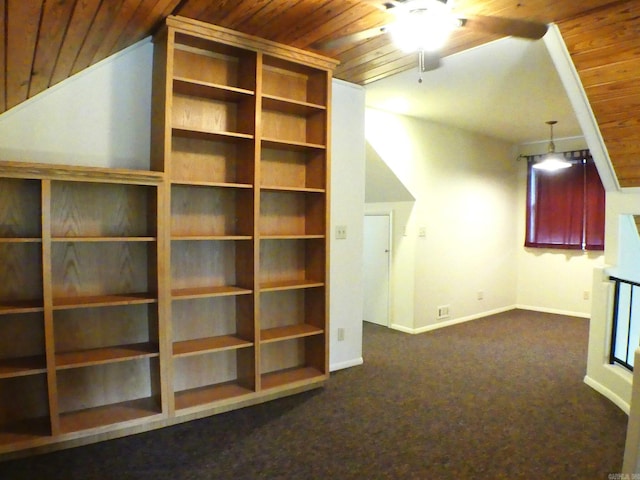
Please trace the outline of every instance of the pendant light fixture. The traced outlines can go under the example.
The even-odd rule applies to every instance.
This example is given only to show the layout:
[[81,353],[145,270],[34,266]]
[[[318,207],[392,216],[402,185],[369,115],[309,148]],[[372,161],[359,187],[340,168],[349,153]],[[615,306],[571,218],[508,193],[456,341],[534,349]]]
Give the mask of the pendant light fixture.
[[555,152],[555,145],[553,139],[553,126],[558,122],[554,120],[544,122],[550,126],[550,140],[547,153],[541,160],[533,165],[534,169],[547,171],[551,172],[567,168],[572,166],[572,163],[566,160],[563,155]]

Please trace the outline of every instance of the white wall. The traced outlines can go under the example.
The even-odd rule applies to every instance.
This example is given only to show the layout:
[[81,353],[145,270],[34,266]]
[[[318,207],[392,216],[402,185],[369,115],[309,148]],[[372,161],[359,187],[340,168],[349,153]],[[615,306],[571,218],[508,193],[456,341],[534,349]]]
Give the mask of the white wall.
[[0,116],[0,158],[7,160],[90,166],[142,169],[149,169],[151,84],[153,44],[146,39],[28,100]]
[[[367,204],[367,210],[393,209],[395,226],[392,256],[392,322],[394,327],[407,331],[420,332],[440,325],[473,318],[513,307],[516,301],[516,264],[517,260],[515,210],[517,201],[516,166],[511,145],[488,137],[408,117],[367,108],[365,128],[367,141],[414,197],[416,203]],[[436,320],[437,306],[449,305],[450,319]],[[405,304],[407,296],[412,296],[413,313]],[[483,299],[477,299],[480,291]]]
[[[364,192],[365,164],[364,115],[364,105],[365,93],[364,88],[334,79],[332,97],[332,160],[331,183],[331,233],[338,225],[347,227],[347,239],[331,239],[330,286],[330,305],[331,337],[330,362],[332,371],[362,363],[363,281],[362,277],[363,265],[362,253],[363,243]],[[337,342],[337,328],[344,328],[344,341]]]
[[[7,160],[90,166],[142,169],[149,169],[151,92],[153,44],[147,39],[118,54],[109,58],[0,115],[0,159]],[[348,225],[348,239],[333,241],[331,251],[331,332],[331,368],[335,369],[362,363],[362,297],[361,259],[364,198],[364,93],[361,88],[335,80],[333,95],[333,147],[331,189],[333,210],[332,225]],[[345,341],[337,342],[337,327],[345,328]]]

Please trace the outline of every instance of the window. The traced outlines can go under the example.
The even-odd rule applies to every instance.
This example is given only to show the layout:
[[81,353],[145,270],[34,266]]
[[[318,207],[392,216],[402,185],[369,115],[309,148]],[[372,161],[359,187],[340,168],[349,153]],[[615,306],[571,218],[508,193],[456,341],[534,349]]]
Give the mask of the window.
[[593,161],[588,151],[564,152],[565,157],[573,163],[572,167],[554,172],[536,170],[531,167],[540,157],[528,157],[527,221],[525,247],[591,250],[604,250],[605,192]]

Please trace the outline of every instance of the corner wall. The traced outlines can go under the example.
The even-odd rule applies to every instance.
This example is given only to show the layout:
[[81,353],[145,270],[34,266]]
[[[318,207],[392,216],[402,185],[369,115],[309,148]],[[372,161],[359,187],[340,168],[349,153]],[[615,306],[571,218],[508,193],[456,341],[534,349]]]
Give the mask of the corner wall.
[[[332,117],[331,225],[330,231],[333,235],[338,225],[347,227],[347,239],[336,239],[332,234],[331,245],[330,276],[330,333],[331,337],[330,358],[331,371],[362,364],[363,278],[363,267],[362,250],[363,246],[365,167],[364,110],[365,93],[363,88],[340,80],[333,80]],[[344,340],[338,341],[338,328],[344,329]]]
[[[517,260],[515,212],[517,198],[515,159],[510,144],[481,135],[425,121],[367,108],[365,127],[367,141],[414,197],[416,202],[366,204],[367,211],[394,209],[394,223],[392,255],[392,326],[407,332],[416,333],[510,309],[516,304],[516,266]],[[438,306],[449,305],[449,318],[437,319]],[[408,309],[407,300],[413,307]]]

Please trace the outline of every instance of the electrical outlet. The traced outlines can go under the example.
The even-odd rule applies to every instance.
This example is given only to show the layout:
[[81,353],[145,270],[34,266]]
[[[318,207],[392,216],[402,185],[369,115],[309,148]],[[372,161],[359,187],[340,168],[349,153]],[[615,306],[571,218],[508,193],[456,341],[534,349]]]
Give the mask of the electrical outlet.
[[590,292],[586,290],[584,291],[583,292],[583,299],[585,300],[589,300],[590,298]]
[[418,232],[419,237],[426,237],[426,227],[424,226],[420,226],[419,229],[419,234]]
[[345,225],[338,225],[340,226],[336,226],[335,233],[335,238],[338,239],[346,239],[347,237],[347,226]]
[[344,341],[345,337],[345,329],[343,328],[338,328],[337,331],[337,340],[340,341]]
[[437,307],[437,318],[438,320],[442,319],[450,317],[449,316],[449,310],[450,306],[448,305],[445,305]]
[[482,290],[478,290],[480,291],[477,291],[477,300],[483,300],[484,296],[484,292]]

